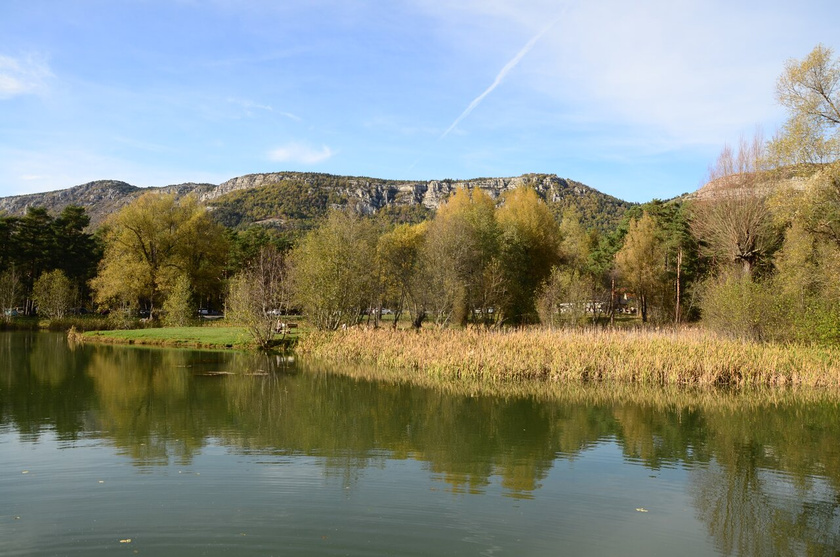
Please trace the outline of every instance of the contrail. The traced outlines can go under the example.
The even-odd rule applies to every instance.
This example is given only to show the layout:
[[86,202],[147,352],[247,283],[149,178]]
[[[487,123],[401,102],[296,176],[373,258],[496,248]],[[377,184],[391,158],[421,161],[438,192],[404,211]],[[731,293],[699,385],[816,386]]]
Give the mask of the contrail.
[[472,101],[469,105],[442,134],[438,139],[443,139],[467,116],[480,104],[482,100],[492,92],[503,80],[506,76],[534,46],[547,31],[548,31],[559,21],[562,15],[553,21],[541,31],[533,37],[528,42],[502,69],[498,74],[492,84],[482,93]]

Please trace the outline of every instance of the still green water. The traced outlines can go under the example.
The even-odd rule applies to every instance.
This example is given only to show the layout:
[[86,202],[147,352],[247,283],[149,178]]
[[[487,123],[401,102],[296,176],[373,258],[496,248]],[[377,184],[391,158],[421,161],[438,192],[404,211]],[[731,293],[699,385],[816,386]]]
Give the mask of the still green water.
[[832,555],[840,552],[840,408],[836,401],[763,403],[704,405],[616,401],[595,404],[574,398],[455,395],[431,389],[348,378],[273,357],[244,354],[102,346],[69,347],[61,334],[0,332],[0,555],[665,555]]

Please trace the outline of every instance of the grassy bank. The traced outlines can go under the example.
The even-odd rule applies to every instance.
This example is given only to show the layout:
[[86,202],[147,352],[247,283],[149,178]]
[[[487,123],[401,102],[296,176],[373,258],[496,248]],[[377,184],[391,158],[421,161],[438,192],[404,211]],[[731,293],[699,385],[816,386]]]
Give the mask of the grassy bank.
[[83,333],[76,333],[76,338],[86,342],[110,343],[199,348],[231,348],[244,349],[252,347],[252,339],[245,329],[241,327],[214,327],[177,327],[100,331],[90,331]]
[[577,382],[608,381],[654,385],[726,385],[742,387],[796,386],[840,388],[840,348],[769,344],[726,339],[698,330],[684,330],[679,332],[533,329],[511,331],[459,330],[425,330],[419,333],[407,331],[352,329],[334,333],[312,333],[301,339],[296,349],[298,353],[333,363],[347,362],[372,366],[404,375],[427,376],[440,380],[461,380],[498,382],[516,380],[540,380],[552,382]]

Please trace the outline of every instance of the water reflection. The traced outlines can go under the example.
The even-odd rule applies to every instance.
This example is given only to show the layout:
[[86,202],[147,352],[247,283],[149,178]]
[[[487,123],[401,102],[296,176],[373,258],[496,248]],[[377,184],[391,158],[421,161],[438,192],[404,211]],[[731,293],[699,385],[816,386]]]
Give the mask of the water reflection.
[[53,431],[60,439],[103,438],[143,470],[174,463],[188,465],[206,446],[218,444],[232,452],[280,457],[317,457],[329,474],[352,486],[364,470],[400,460],[422,463],[443,487],[457,494],[481,494],[497,484],[509,498],[538,499],[543,483],[558,463],[576,461],[601,442],[615,443],[628,466],[643,466],[651,471],[683,468],[696,512],[721,554],[828,554],[840,549],[840,408],[833,398],[755,400],[708,394],[703,398],[662,398],[660,392],[613,400],[594,387],[555,396],[493,396],[475,391],[412,386],[398,381],[381,383],[294,364],[279,356],[96,346],[68,347],[59,334],[0,333],[0,432],[10,428],[28,442],[36,442],[43,431]]

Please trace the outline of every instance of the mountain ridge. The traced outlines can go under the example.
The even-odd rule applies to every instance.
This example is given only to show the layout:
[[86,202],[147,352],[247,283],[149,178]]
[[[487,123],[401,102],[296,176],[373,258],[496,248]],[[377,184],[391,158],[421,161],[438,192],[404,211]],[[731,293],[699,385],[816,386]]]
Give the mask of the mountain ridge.
[[[141,187],[117,180],[99,180],[59,190],[0,198],[0,214],[23,215],[29,207],[45,207],[48,211],[57,213],[70,204],[83,206],[90,216],[92,227],[101,224],[107,217],[147,191],[172,193],[179,197],[192,194],[218,214],[227,226],[240,226],[284,218],[277,200],[281,197],[308,196],[315,205],[309,216],[317,216],[336,206],[351,206],[361,213],[372,214],[384,209],[413,211],[421,213],[435,210],[458,187],[479,188],[495,200],[506,191],[524,185],[530,185],[558,214],[571,205],[583,213],[591,214],[594,226],[601,228],[611,225],[626,209],[635,204],[616,198],[577,181],[559,177],[555,174],[525,174],[515,177],[430,180],[396,180],[302,172],[250,173],[232,178],[220,184],[198,183],[191,182],[160,187]],[[260,193],[262,205],[254,212],[253,206]],[[594,212],[605,212],[602,216],[595,216]]]

